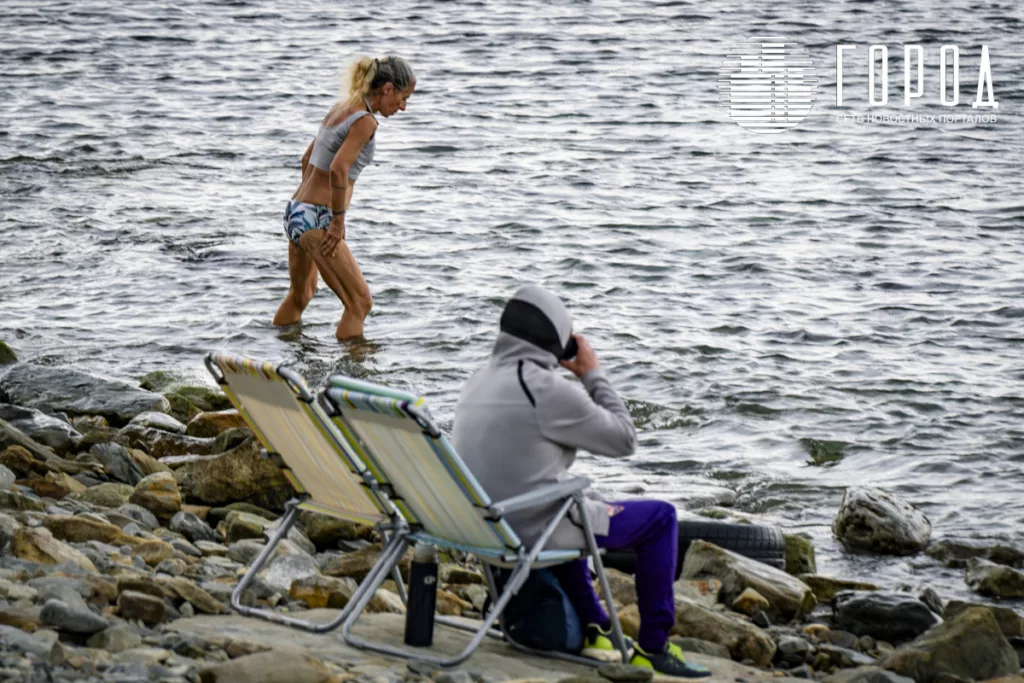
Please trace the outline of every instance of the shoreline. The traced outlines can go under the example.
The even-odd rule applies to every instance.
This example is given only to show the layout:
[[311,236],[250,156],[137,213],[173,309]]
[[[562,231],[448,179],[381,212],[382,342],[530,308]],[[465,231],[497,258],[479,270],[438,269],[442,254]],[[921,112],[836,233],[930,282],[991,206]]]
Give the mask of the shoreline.
[[[200,620],[236,623],[242,618],[229,616],[229,594],[278,517],[291,489],[274,466],[259,458],[259,445],[225,397],[214,387],[187,385],[166,371],[151,373],[138,386],[106,380],[68,369],[21,363],[0,344],[0,570],[2,669],[11,680],[30,680],[29,673],[42,665],[63,676],[88,672],[111,681],[123,670],[161,674],[161,680],[221,680],[215,670],[256,657],[263,646],[198,640],[175,627]],[[908,673],[920,683],[1015,674],[1024,666],[1024,619],[1019,608],[983,605],[999,598],[1024,597],[1024,550],[1001,545],[982,547],[931,538],[931,525],[910,505],[878,490],[849,488],[833,530],[848,546],[897,555],[924,552],[947,566],[961,568],[980,602],[946,601],[930,587],[916,594],[876,585],[869,578],[817,576],[812,543],[798,535],[786,536],[786,573],[699,540],[691,542],[676,586],[677,638],[714,670],[716,657],[760,670],[766,677],[790,676],[846,683]],[[342,607],[380,546],[371,529],[304,511],[302,520],[245,599],[290,612]],[[472,618],[483,607],[482,575],[471,561],[442,564],[439,612]],[[635,589],[630,576],[608,569],[624,630],[636,636]],[[370,604],[370,612],[401,615],[404,608],[396,593],[384,587]],[[363,675],[337,660],[313,667],[324,680],[347,680]],[[964,637],[986,652],[984,666],[948,645]],[[943,658],[940,671],[913,658],[920,648]],[[393,659],[388,676],[405,677],[406,662]],[[508,674],[483,672],[481,680],[504,680]],[[252,624],[253,634],[265,634],[265,623]]]

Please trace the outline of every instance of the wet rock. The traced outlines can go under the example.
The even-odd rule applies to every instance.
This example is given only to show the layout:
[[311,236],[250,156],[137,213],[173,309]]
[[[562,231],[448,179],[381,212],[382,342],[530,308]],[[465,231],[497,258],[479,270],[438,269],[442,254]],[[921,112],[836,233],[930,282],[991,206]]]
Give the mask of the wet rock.
[[170,520],[169,528],[173,531],[181,534],[194,543],[204,541],[218,543],[221,539],[219,535],[208,525],[197,516],[189,512],[179,511]]
[[47,504],[40,500],[22,494],[14,491],[8,491],[0,490],[0,509],[11,511],[26,512],[24,511],[38,512],[42,512],[46,510]]
[[248,426],[245,420],[238,411],[232,408],[227,410],[200,413],[189,421],[185,432],[190,436],[205,438],[213,438],[229,429],[247,428]]
[[951,620],[967,609],[973,607],[984,607],[991,611],[1002,633],[1008,638],[1016,637],[1024,638],[1024,617],[1011,608],[998,606],[988,606],[956,600],[951,600],[945,606],[943,616],[946,620]]
[[734,659],[741,660],[750,658],[757,666],[769,666],[774,656],[777,647],[768,635],[756,627],[743,621],[735,620],[683,598],[676,597],[675,601],[676,609],[676,622],[671,631],[672,634],[697,638],[717,643],[727,648]]
[[679,646],[682,651],[687,652],[708,655],[728,659],[731,657],[729,650],[725,646],[708,641],[696,638],[673,636],[670,641]]
[[944,612],[944,608],[942,599],[936,591],[930,587],[926,587],[919,595],[919,599],[934,613],[941,616]]
[[135,504],[151,512],[157,518],[163,520],[169,520],[180,511],[181,503],[181,496],[174,475],[167,472],[159,472],[145,477],[138,482],[132,495],[129,499],[130,503]]
[[125,484],[111,482],[94,486],[83,492],[69,494],[67,498],[103,507],[118,508],[128,502],[134,490],[133,486]]
[[97,569],[89,559],[79,551],[54,538],[50,531],[44,528],[19,528],[13,535],[11,543],[11,551],[17,558],[46,565],[55,565],[65,563],[70,563],[92,573],[98,573]]
[[790,574],[796,576],[803,574],[816,574],[815,548],[812,541],[807,537],[800,535],[788,535],[784,535],[785,543],[785,571]]
[[913,683],[913,679],[878,667],[869,665],[856,668],[839,671],[832,675],[825,678],[823,683]]
[[31,408],[0,403],[0,419],[4,420],[11,426],[37,442],[52,449],[58,453],[66,453],[74,449],[83,436],[67,421]]
[[14,351],[4,342],[0,339],[0,366],[12,365],[18,362],[18,359]]
[[119,436],[125,440],[132,447],[145,449],[153,457],[159,460],[173,456],[194,455],[210,455],[213,451],[214,439],[199,438],[139,425],[129,425],[120,431]]
[[84,604],[78,605],[70,605],[59,600],[49,600],[43,607],[40,614],[43,622],[60,630],[73,633],[92,634],[105,629],[109,626],[108,622],[102,617],[90,611]]
[[733,610],[749,616],[756,614],[757,612],[769,609],[769,601],[752,588],[747,588],[734,600],[731,606]]
[[215,438],[212,447],[212,454],[218,454],[226,452],[238,447],[248,439],[253,436],[253,432],[249,429],[237,428],[232,428],[218,434]]
[[305,555],[284,555],[271,560],[268,569],[263,572],[262,577],[265,583],[285,594],[289,593],[293,581],[320,575],[319,567],[313,558]]
[[[16,446],[27,452],[33,459],[43,462],[56,457],[56,453],[51,448],[37,442],[9,424],[4,420],[0,418],[0,449],[6,450]],[[8,456],[6,452],[4,456],[0,456],[0,461],[14,471],[20,474],[17,467],[7,460]],[[17,456],[22,453],[16,452]]]
[[29,450],[19,445],[11,445],[3,450],[0,454],[0,463],[8,468],[19,477],[29,477],[35,475],[44,475],[52,470],[46,462],[33,456]]
[[230,502],[245,501],[261,506],[281,510],[286,501],[294,496],[294,490],[277,467],[272,461],[261,457],[262,448],[258,440],[251,438],[232,451],[207,459],[187,463],[178,471],[181,476],[179,483],[184,494],[210,505],[218,505]]
[[969,561],[966,573],[966,583],[974,590],[983,595],[1005,599],[1024,598],[1024,573],[1007,566],[997,564],[987,560],[976,558]]
[[1024,568],[1024,551],[1009,546],[999,545],[988,547],[960,541],[953,539],[944,539],[930,544],[925,551],[928,555],[952,568],[965,568],[969,560],[975,558],[983,558],[1001,564],[1017,568]]
[[166,413],[170,406],[168,401],[157,394],[139,389],[127,383],[99,378],[80,371],[72,367],[42,366],[23,363],[15,366],[0,380],[0,391],[6,394],[11,403],[33,408],[47,407],[73,415],[102,415],[112,421],[123,423],[141,413],[152,410]]
[[876,552],[901,555],[919,552],[929,543],[931,526],[926,517],[911,505],[889,493],[875,488],[847,488],[838,513],[832,525],[833,534],[847,547],[869,550]]
[[204,667],[199,670],[199,679],[201,683],[326,683],[332,674],[321,664],[313,662],[297,654],[279,651],[273,651],[250,655],[219,664]]
[[128,426],[133,426],[143,428],[150,428],[178,434],[184,434],[186,430],[185,424],[166,413],[149,411],[151,412],[140,413],[131,419]]
[[305,530],[306,535],[314,544],[319,551],[337,549],[339,541],[345,540],[370,539],[372,532],[372,527],[357,524],[353,522],[303,509],[300,513],[300,522]]
[[65,541],[76,543],[83,543],[94,540],[104,543],[121,543],[124,535],[120,528],[112,524],[97,521],[83,516],[76,516],[50,515],[43,519],[43,526],[49,530],[55,538]]
[[747,588],[752,588],[768,600],[770,607],[766,612],[768,618],[788,620],[801,616],[814,607],[816,601],[810,589],[796,578],[780,570],[701,540],[694,540],[690,545],[683,564],[682,577],[690,579],[712,577],[722,581],[722,600],[730,604]]
[[843,593],[836,596],[834,603],[837,626],[858,636],[869,635],[874,638],[891,642],[902,642],[917,637],[939,622],[939,618],[923,603],[910,594],[891,592],[864,593]]
[[941,675],[951,675],[966,679],[983,680],[1017,673],[1021,666],[1013,648],[1000,631],[991,611],[982,607],[971,607],[962,611],[952,619],[934,627],[910,643],[899,648],[890,654],[880,663],[882,667],[912,678],[918,683],[935,683]]
[[144,593],[132,591],[124,591],[118,596],[117,605],[120,616],[124,619],[131,620],[140,620],[149,625],[160,623],[164,617],[165,605],[163,600]]
[[879,591],[879,586],[865,582],[811,574],[804,574],[797,577],[804,583],[810,587],[820,603],[830,602],[838,593],[846,591]]

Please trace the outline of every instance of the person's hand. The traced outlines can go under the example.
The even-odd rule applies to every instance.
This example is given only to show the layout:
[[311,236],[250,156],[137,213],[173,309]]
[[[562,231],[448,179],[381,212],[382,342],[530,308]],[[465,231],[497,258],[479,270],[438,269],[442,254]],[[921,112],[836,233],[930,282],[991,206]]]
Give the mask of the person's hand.
[[325,256],[329,257],[333,257],[337,250],[340,241],[344,239],[345,235],[345,228],[343,216],[336,215],[328,228],[325,236],[322,240],[320,246],[321,253]]
[[599,369],[600,365],[597,356],[593,349],[587,341],[582,335],[577,334],[573,336],[576,340],[578,347],[577,355],[571,360],[564,360],[560,361],[561,366],[569,370],[576,376],[581,378],[588,372]]

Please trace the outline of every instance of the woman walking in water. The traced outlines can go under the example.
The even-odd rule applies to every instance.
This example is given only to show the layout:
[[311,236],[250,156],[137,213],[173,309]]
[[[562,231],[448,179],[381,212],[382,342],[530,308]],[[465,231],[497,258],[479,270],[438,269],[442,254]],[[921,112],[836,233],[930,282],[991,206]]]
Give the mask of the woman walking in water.
[[391,56],[380,59],[361,57],[349,68],[346,94],[329,111],[302,159],[302,182],[288,203],[284,218],[284,228],[289,240],[289,292],[277,310],[273,325],[296,325],[316,290],[318,272],[343,303],[344,311],[336,330],[338,340],[360,337],[372,303],[368,286],[354,257],[345,242],[345,213],[351,200],[354,184],[363,168],[372,160],[375,150],[376,112],[386,118],[406,108],[406,103],[415,88],[415,77],[409,63],[398,57]]

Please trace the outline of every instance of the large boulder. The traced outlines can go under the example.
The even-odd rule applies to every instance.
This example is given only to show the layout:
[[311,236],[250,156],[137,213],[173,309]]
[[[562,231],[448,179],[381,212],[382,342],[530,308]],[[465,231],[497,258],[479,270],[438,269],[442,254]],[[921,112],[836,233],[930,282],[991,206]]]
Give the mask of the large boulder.
[[186,463],[178,470],[179,484],[183,494],[207,505],[220,505],[237,501],[245,501],[268,509],[282,510],[285,503],[295,495],[295,491],[276,465],[269,459],[261,457],[262,447],[258,439],[250,438],[238,447],[223,454]]
[[55,416],[46,414],[38,410],[10,404],[0,404],[0,419],[4,420],[12,427],[20,431],[37,442],[51,448],[58,453],[66,453],[72,451],[83,436],[66,421]]
[[689,579],[716,578],[722,582],[721,599],[729,605],[748,588],[752,588],[770,603],[766,613],[771,620],[791,620],[801,616],[816,606],[816,600],[811,590],[798,579],[778,569],[701,540],[691,541],[683,563],[682,576]]
[[27,407],[38,408],[46,407],[73,415],[101,415],[114,423],[123,424],[139,414],[148,411],[168,412],[170,405],[167,400],[158,394],[140,389],[128,383],[96,377],[70,367],[42,366],[24,363],[14,366],[0,381],[0,389],[12,403]]
[[14,351],[4,342],[0,339],[0,366],[11,365],[17,363],[18,359]]
[[925,604],[911,594],[891,592],[874,592],[868,593],[848,592],[837,595],[834,600],[836,627],[859,636],[867,636],[888,642],[897,643],[913,639],[941,621]]
[[949,680],[951,676],[967,680],[982,680],[1019,673],[1020,665],[1015,650],[1001,632],[991,611],[984,607],[969,607],[950,620],[932,628],[915,640],[889,654],[879,663],[885,668],[912,678],[918,683],[934,683],[936,679]]
[[1024,617],[1009,607],[993,606],[988,606],[956,600],[951,600],[944,606],[943,618],[947,620],[953,619],[962,612],[972,607],[985,607],[991,611],[1002,633],[1008,638],[1024,638]]
[[750,623],[729,617],[684,598],[675,597],[676,622],[671,630],[671,634],[697,638],[716,643],[727,648],[734,659],[738,661],[750,659],[758,666],[769,666],[776,652],[776,644],[768,634]]
[[969,586],[980,594],[992,597],[1008,599],[1024,598],[1024,572],[980,558],[976,558],[969,561],[966,573],[966,582]]
[[803,574],[815,574],[817,571],[814,546],[811,540],[801,535],[793,535],[785,534],[784,538],[785,544],[785,571],[790,574],[796,576]]
[[833,533],[847,547],[883,553],[902,555],[917,553],[927,546],[931,532],[931,524],[924,515],[910,504],[884,491],[873,488],[847,488],[832,527]]

